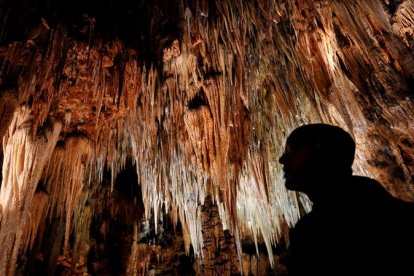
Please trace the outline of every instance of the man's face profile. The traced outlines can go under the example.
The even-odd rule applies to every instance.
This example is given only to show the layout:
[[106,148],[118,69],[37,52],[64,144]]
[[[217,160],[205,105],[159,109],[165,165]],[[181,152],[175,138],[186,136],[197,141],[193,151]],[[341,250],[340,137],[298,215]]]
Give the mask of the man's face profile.
[[312,167],[312,151],[305,147],[297,147],[287,141],[286,145],[285,150],[282,156],[280,157],[279,162],[283,165],[283,169],[285,181],[285,185],[288,190],[306,192],[306,184],[311,176],[313,170]]

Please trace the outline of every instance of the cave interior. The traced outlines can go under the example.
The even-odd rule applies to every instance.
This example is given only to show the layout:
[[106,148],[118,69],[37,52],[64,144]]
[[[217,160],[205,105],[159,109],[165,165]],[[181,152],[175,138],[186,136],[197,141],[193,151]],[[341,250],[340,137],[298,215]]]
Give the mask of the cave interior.
[[408,0],[327,1],[299,0],[100,0],[0,0],[0,162],[2,170],[0,177],[0,275],[287,275],[284,260],[289,230],[312,207],[309,199],[303,194],[286,190],[279,161],[287,135],[300,124],[320,122],[337,125],[350,132],[358,145],[353,173],[377,179],[394,197],[414,202],[414,1]]

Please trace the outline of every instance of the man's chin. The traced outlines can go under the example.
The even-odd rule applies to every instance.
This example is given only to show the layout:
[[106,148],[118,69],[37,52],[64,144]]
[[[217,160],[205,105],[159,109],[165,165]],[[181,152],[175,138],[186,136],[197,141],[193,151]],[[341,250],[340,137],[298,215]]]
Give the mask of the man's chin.
[[296,188],[294,182],[291,181],[287,179],[285,179],[285,185],[286,189],[293,191],[296,191]]
[[286,179],[285,180],[285,186],[287,190],[294,191],[300,191],[298,192],[302,191],[302,186],[296,181],[292,180],[288,178]]

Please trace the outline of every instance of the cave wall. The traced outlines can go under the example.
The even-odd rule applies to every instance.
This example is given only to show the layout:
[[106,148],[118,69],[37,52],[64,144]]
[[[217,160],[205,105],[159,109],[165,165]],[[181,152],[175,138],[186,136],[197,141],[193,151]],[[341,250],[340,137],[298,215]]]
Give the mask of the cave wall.
[[[16,266],[24,271],[39,254],[55,263],[69,266],[68,271],[87,269],[88,253],[98,236],[89,234],[90,222],[106,225],[101,217],[111,193],[116,191],[116,178],[130,163],[134,165],[142,206],[128,227],[130,237],[138,234],[142,221],[150,220],[157,234],[161,217],[167,214],[173,225],[180,225],[184,252],[194,257],[196,269],[200,272],[216,260],[206,259],[205,252],[216,252],[217,259],[232,260],[222,266],[222,272],[239,274],[243,256],[242,240],[247,237],[266,248],[269,265],[276,268],[279,257],[272,254],[286,232],[310,206],[306,196],[286,191],[278,161],[286,137],[292,129],[304,123],[321,122],[336,124],[349,131],[357,141],[357,158],[353,171],[377,179],[394,195],[408,201],[414,201],[414,134],[413,88],[414,82],[414,3],[410,1],[297,1],[283,0],[231,1],[145,1],[5,1],[0,1],[0,133],[2,137],[2,182],[0,190],[0,237],[7,245],[0,255],[0,274],[13,275]],[[223,256],[206,238],[230,236],[235,245]],[[59,232],[60,242],[52,248],[41,247],[44,233]],[[157,249],[131,242],[130,256],[145,256]],[[209,227],[202,213],[213,212],[221,227]],[[137,264],[137,258],[129,257],[124,267],[145,273]],[[212,211],[205,211],[206,200],[214,202]],[[81,247],[78,240],[91,240],[87,247]],[[120,205],[128,205],[128,200],[122,199]],[[210,233],[205,228],[219,229]]]

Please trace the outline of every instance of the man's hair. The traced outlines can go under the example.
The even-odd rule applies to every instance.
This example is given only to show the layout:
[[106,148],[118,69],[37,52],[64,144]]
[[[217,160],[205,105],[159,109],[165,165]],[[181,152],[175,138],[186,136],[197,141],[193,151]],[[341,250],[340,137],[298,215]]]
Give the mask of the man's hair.
[[339,127],[331,125],[319,123],[320,124],[309,124],[298,127],[292,132],[288,138],[288,142],[292,147],[297,149],[302,148],[310,149],[315,155],[318,161],[322,163],[321,165],[327,166],[334,169],[351,169],[354,160],[355,150],[355,142],[349,133]]

